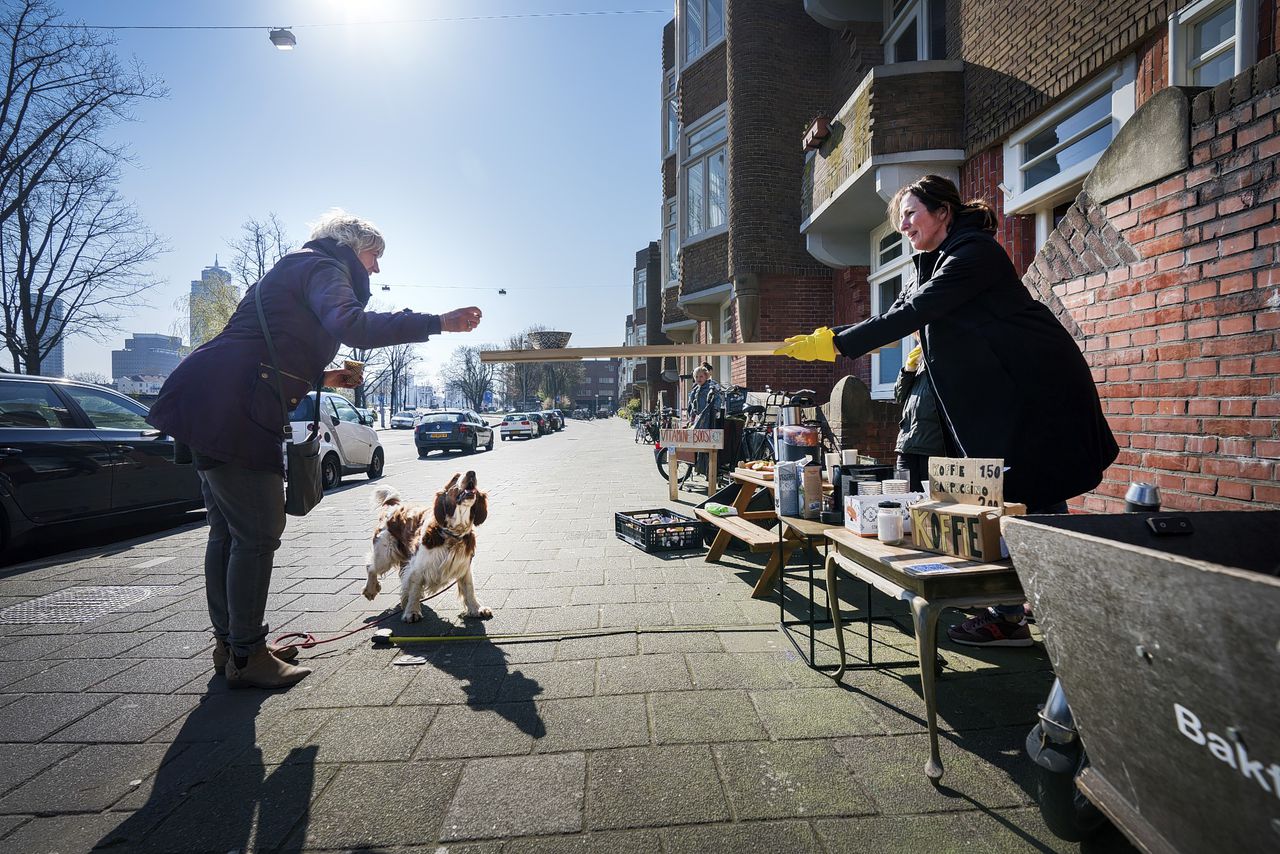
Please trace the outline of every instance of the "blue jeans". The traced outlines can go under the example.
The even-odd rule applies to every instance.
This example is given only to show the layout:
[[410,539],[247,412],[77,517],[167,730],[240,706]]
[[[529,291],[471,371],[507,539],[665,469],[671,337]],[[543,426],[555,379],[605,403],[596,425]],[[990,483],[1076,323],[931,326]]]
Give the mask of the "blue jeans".
[[[1020,618],[1026,615],[1026,607],[1022,605],[998,605],[992,607],[992,611],[1001,616],[1016,617]],[[1065,514],[1069,511],[1066,500],[1044,507],[1027,510],[1028,515],[1039,514]]]
[[204,563],[208,609],[215,636],[229,645],[234,655],[247,657],[264,645],[269,628],[265,622],[265,610],[274,557],[285,525],[283,477],[277,473],[252,470],[230,462],[199,472],[210,531]]

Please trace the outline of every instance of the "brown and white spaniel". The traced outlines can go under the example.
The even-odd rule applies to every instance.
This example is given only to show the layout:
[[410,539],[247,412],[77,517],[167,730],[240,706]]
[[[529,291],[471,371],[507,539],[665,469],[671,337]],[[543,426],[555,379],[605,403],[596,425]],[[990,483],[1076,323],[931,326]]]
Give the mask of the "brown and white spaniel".
[[478,490],[475,471],[456,474],[436,496],[432,507],[404,504],[395,489],[385,485],[374,489],[372,504],[379,511],[379,521],[373,537],[373,548],[367,562],[368,582],[362,594],[371,601],[381,589],[379,578],[394,568],[400,568],[401,619],[409,623],[422,619],[422,600],[457,580],[459,597],[466,606],[465,616],[487,619],[493,616],[491,609],[481,606],[476,598],[471,568],[476,549],[475,528],[487,519],[487,495]]

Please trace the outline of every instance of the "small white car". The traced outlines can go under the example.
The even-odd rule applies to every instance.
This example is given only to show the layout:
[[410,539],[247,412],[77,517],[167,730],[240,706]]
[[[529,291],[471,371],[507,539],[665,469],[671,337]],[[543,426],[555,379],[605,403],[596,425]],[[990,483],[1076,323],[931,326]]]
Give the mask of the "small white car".
[[532,420],[528,414],[522,413],[514,413],[505,416],[499,427],[500,438],[504,441],[515,437],[536,438],[539,434],[539,429],[536,421]]
[[[385,463],[385,455],[376,430],[363,424],[359,413],[353,405],[340,395],[329,393],[320,393],[320,424],[323,486],[326,491],[337,486],[345,474],[365,473],[370,479],[381,478]],[[309,435],[315,414],[313,409],[316,393],[311,391],[290,415],[294,441],[301,442]]]
[[415,412],[406,410],[393,414],[390,419],[390,425],[392,429],[412,429],[416,422],[417,416]]

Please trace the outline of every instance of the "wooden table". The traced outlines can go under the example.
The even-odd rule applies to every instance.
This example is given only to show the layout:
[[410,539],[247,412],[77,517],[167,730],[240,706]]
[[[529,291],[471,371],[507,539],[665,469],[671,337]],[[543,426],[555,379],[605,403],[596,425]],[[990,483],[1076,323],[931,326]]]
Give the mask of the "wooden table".
[[732,505],[739,513],[735,516],[719,517],[698,508],[696,515],[702,520],[716,527],[718,531],[705,558],[706,562],[716,562],[721,558],[732,539],[738,539],[745,543],[752,552],[773,552],[753,590],[752,598],[763,598],[769,594],[774,575],[801,543],[796,537],[781,542],[774,532],[756,523],[777,520],[777,515],[773,509],[754,511],[748,509],[750,503],[757,494],[775,489],[774,482],[758,475],[735,470],[731,475],[731,479],[742,486]]
[[924,772],[935,785],[944,774],[939,752],[936,716],[935,676],[937,617],[946,608],[969,608],[1001,604],[1022,604],[1026,599],[1010,561],[983,563],[923,551],[910,547],[890,546],[840,527],[825,533],[831,544],[825,564],[828,598],[842,664],[832,677],[838,680],[843,677],[845,653],[838,603],[837,568],[841,568],[889,596],[909,603],[912,611],[930,746],[930,756]]

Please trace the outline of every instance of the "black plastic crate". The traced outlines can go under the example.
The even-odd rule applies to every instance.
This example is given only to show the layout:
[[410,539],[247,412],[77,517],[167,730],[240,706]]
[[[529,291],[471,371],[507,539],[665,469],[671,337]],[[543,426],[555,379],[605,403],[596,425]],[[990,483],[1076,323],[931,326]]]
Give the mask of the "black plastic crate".
[[699,520],[664,509],[650,509],[646,510],[615,512],[615,531],[619,538],[651,553],[702,548],[703,525]]

